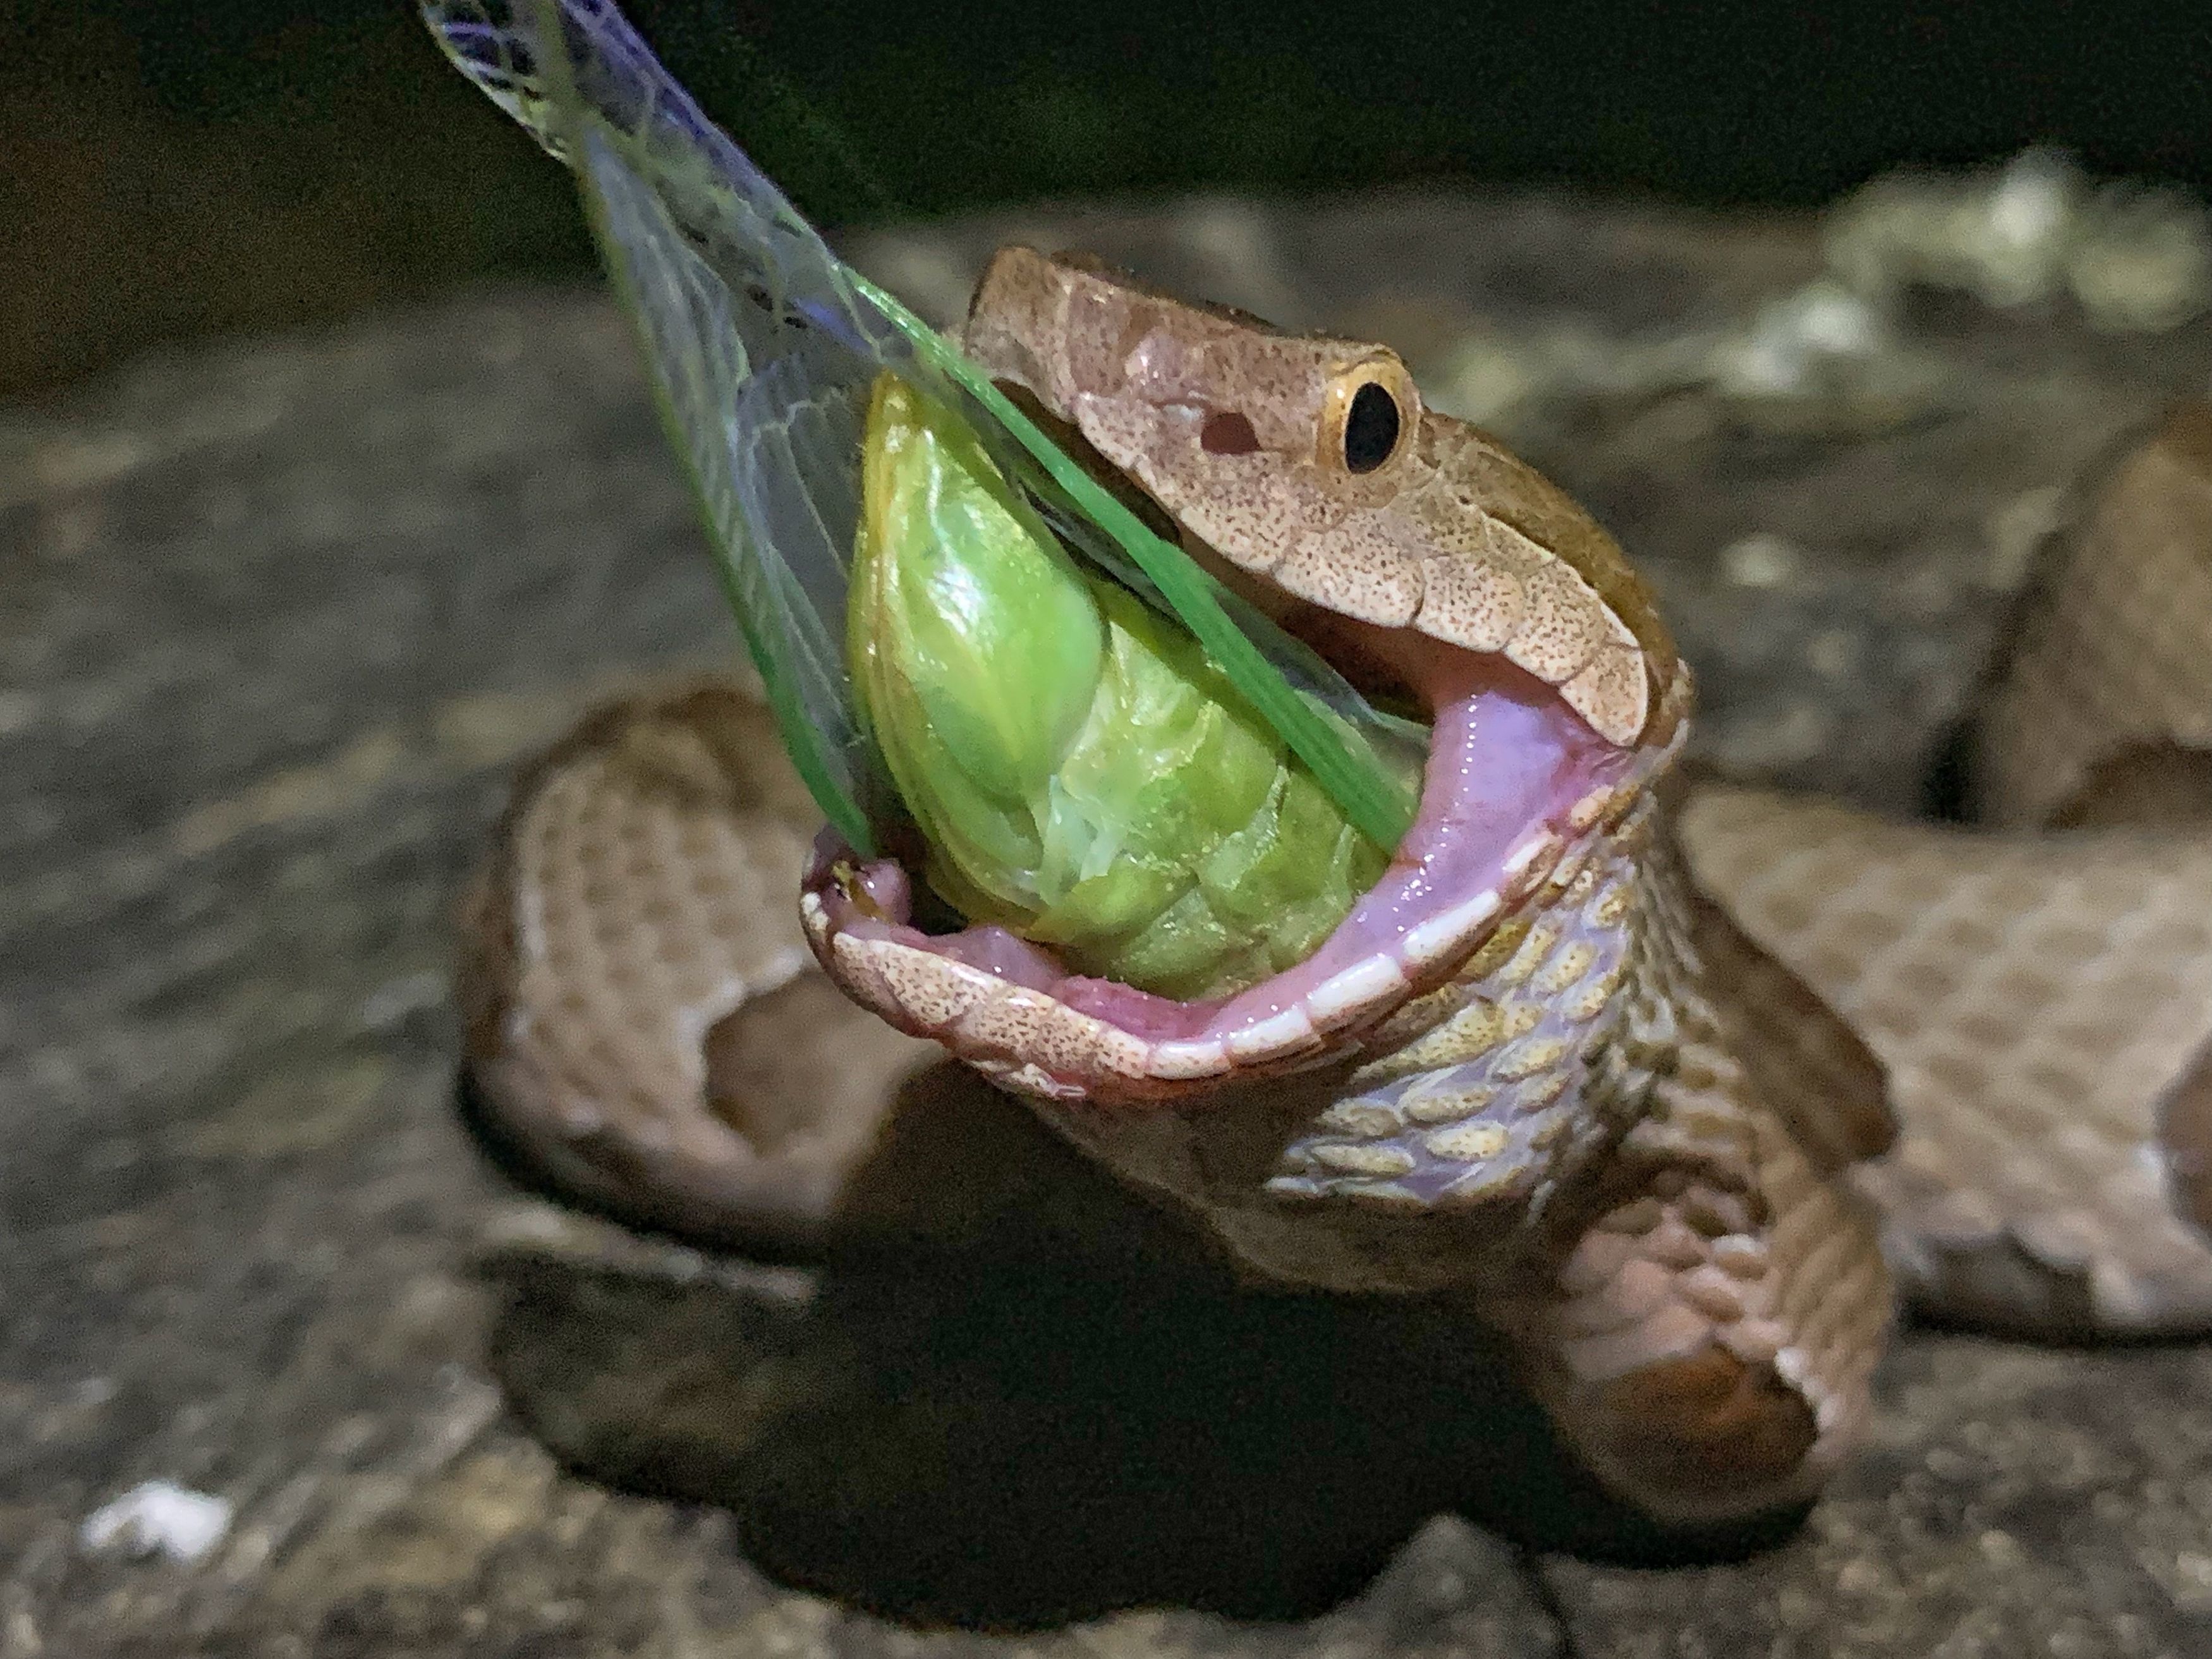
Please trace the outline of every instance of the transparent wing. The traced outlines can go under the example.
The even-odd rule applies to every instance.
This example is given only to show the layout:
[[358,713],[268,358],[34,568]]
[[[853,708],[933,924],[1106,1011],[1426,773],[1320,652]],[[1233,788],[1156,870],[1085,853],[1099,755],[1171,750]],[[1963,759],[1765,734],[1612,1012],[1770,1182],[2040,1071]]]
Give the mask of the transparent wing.
[[884,366],[911,372],[911,347],[850,284],[843,266],[769,179],[704,116],[612,6],[599,0],[428,4],[424,14],[454,62],[575,173],[611,274],[635,321],[667,430],[690,476],[728,592],[788,750],[821,807],[854,847],[868,849],[872,772],[841,650],[846,580],[860,507],[860,421],[870,383]]
[[941,401],[963,407],[999,464],[1036,497],[1071,545],[1189,626],[1239,687],[1370,836],[1393,846],[1412,817],[1411,796],[1377,756],[1404,743],[1403,724],[1376,713],[1316,654],[1228,594],[1087,478],[946,343],[840,261],[784,197],[667,74],[610,0],[423,0],[424,18],[454,64],[575,173],[608,266],[638,325],[665,423],[694,483],[730,596],[792,757],[823,810],[854,848],[871,851],[869,821],[883,786],[863,735],[842,650],[846,586],[860,507],[860,437],[868,386],[888,366]]
[[586,129],[577,155],[611,267],[641,334],[669,432],[691,477],[729,593],[787,749],[818,803],[856,848],[867,848],[868,768],[841,648],[846,577],[859,514],[860,413],[874,366],[849,355],[787,351],[756,368],[732,315],[740,302],[687,241],[672,234],[653,191],[602,131]]
[[792,317],[828,333],[836,343],[880,363],[906,361],[910,349],[851,282],[851,274],[779,190],[667,73],[611,0],[423,0],[422,14],[451,61],[556,156],[572,162],[578,131],[588,125],[602,130],[653,192],[668,221],[751,306],[755,315],[735,315],[733,324],[757,356]]

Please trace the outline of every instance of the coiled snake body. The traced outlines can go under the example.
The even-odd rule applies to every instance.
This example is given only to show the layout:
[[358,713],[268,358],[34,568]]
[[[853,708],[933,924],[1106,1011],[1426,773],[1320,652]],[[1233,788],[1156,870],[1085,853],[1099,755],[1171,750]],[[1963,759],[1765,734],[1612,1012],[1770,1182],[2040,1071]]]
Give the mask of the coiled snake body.
[[[1891,824],[1844,807],[1680,776],[1690,683],[1639,580],[1580,509],[1486,436],[1430,410],[1384,347],[1280,335],[1249,318],[1176,301],[1087,262],[1010,249],[992,264],[969,317],[968,350],[1170,517],[1194,552],[1349,671],[1425,698],[1437,723],[1421,817],[1385,878],[1310,962],[1224,1001],[1182,1006],[1066,974],[1042,952],[913,927],[906,874],[824,839],[758,705],[733,684],[635,697],[592,717],[521,779],[465,915],[462,983],[471,1078],[507,1139],[565,1192],[695,1236],[793,1249],[823,1236],[902,1076],[941,1044],[982,1082],[1013,1091],[1116,1175],[1185,1209],[1249,1270],[1290,1284],[1452,1297],[1508,1341],[1570,1446],[1615,1492],[1666,1521],[1721,1520],[1809,1497],[1850,1442],[1900,1287],[1919,1310],[2027,1334],[2072,1337],[2212,1329],[2212,410],[2185,409],[2107,472],[2051,550],[1982,698],[1972,737],[1977,827]],[[1390,394],[1405,433],[1381,467],[1345,466],[1345,411],[1366,385]]]

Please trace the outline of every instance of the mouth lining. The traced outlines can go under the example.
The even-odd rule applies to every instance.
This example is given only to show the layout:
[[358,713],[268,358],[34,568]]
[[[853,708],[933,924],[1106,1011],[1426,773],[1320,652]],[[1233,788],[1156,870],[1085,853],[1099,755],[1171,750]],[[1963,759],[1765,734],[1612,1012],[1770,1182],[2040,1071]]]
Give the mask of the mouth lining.
[[823,830],[804,878],[800,906],[811,942],[835,978],[897,1026],[938,1040],[1014,1088],[1048,1097],[1152,1097],[1234,1071],[1290,1068],[1316,1059],[1348,1030],[1376,1024],[1411,997],[1443,982],[1549,874],[1565,848],[1622,807],[1653,757],[1599,737],[1552,688],[1498,656],[1465,650],[1413,632],[1354,623],[1345,645],[1384,665],[1427,705],[1433,722],[1419,813],[1385,872],[1316,951],[1298,964],[1229,995],[1186,1002],[1067,970],[1049,951],[991,923],[930,934],[914,925],[915,887],[908,870],[893,858],[861,860],[831,829]]

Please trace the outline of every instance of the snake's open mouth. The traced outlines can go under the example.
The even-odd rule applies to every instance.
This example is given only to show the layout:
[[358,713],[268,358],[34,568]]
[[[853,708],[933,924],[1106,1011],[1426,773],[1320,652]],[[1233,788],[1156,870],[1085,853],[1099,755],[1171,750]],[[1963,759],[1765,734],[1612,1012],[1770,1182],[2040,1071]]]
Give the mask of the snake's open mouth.
[[1413,997],[1445,981],[1549,875],[1565,848],[1625,809],[1657,754],[1602,738],[1551,687],[1498,656],[1450,646],[1413,629],[1331,627],[1334,646],[1380,663],[1428,708],[1433,723],[1419,813],[1386,871],[1312,955],[1293,967],[1228,996],[1182,1001],[1071,971],[1048,950],[992,924],[931,934],[914,925],[914,879],[896,859],[860,860],[832,830],[823,832],[803,882],[802,915],[817,956],[848,992],[905,1030],[933,1038],[1013,1088],[1050,1098],[1152,1099],[1236,1073],[1288,1069],[1322,1059]]

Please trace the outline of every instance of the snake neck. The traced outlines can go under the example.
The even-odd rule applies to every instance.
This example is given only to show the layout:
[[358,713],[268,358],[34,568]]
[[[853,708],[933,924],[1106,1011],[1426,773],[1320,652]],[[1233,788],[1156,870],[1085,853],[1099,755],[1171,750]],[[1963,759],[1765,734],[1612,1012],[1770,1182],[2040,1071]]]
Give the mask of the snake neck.
[[1267,1183],[1278,1198],[1344,1202],[1397,1212],[1489,1212],[1507,1221],[1521,1242],[1539,1251],[1579,1229],[1609,1190],[1612,1154],[1655,1111],[1664,1084],[1681,1073],[1686,1047],[1702,1059],[1721,1037],[1713,1008],[1702,994],[1686,878],[1664,826],[1662,799],[1648,793],[1624,821],[1569,852],[1546,883],[1432,1000],[1437,1021],[1425,1034],[1358,1065],[1339,1099],[1284,1149],[1284,1170]]
[[1645,1130],[1690,1046],[1720,1035],[1711,1007],[1700,993],[1688,888],[1666,826],[1668,799],[1647,787],[1620,814],[1570,844],[1551,872],[1447,983],[1401,1009],[1345,1061],[1322,1071],[1242,1085],[1138,1118],[1091,1104],[1037,1106],[1043,1115],[1125,1177],[1198,1209],[1241,1258],[1268,1277],[1330,1288],[1423,1291],[1488,1285],[1521,1286],[1615,1198],[1619,1147]]

